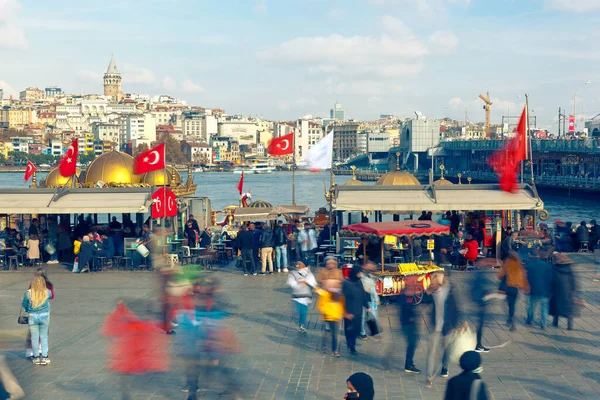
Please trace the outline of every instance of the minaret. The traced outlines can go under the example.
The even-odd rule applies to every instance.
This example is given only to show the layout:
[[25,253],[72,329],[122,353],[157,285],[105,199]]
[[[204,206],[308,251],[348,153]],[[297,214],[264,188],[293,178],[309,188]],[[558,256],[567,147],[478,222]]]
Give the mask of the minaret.
[[123,99],[122,86],[122,81],[120,72],[117,70],[114,59],[114,55],[111,53],[111,59],[109,65],[105,74],[104,75],[104,96],[112,96],[113,100],[119,102]]

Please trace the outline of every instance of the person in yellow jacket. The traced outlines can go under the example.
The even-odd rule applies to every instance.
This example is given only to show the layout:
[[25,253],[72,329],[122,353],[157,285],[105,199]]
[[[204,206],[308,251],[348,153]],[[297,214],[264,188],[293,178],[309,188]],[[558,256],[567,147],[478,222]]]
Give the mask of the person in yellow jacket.
[[[332,355],[339,358],[340,354],[338,348],[338,339],[340,323],[344,314],[344,300],[341,291],[341,282],[334,279],[329,279],[322,281],[322,287],[314,290],[319,296],[317,307],[327,324],[331,333],[332,347]],[[322,339],[323,350],[326,350],[324,339],[324,335]]]
[[82,243],[81,240],[77,239],[75,239],[73,245],[74,251],[74,255],[78,255],[80,251],[81,243]]

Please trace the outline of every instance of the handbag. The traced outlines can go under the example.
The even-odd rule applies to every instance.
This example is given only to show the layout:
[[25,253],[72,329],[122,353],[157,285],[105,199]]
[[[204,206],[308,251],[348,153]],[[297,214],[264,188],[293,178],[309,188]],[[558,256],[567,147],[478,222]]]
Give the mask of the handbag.
[[373,313],[367,313],[366,324],[367,327],[369,331],[369,335],[371,336],[375,336],[381,333],[383,331],[382,330],[378,321],[372,314]]
[[53,255],[56,251],[54,247],[51,243],[49,243],[45,246],[44,250],[50,255]]
[[20,310],[17,321],[19,323],[17,324],[28,325],[28,321],[29,319],[28,315],[24,315],[24,307],[21,307]]

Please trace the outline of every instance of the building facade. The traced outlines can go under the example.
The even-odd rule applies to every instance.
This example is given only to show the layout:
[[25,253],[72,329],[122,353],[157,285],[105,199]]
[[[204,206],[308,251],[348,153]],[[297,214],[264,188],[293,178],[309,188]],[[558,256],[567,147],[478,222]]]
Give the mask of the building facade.
[[23,91],[21,91],[19,97],[21,101],[34,102],[41,100],[45,98],[45,92],[42,90],[38,88],[34,88],[30,87],[31,88],[27,88]]
[[58,96],[62,94],[62,89],[54,86],[55,87],[49,87],[45,88],[45,94],[46,98],[53,98]]
[[297,120],[296,125],[295,148],[296,158],[300,160],[304,157],[305,153],[315,144],[323,138],[323,130],[322,121],[310,118],[305,118]]
[[218,124],[218,135],[222,138],[230,138],[240,144],[238,145],[247,145],[256,144],[257,142],[258,124],[253,121],[225,121]]
[[359,132],[363,129],[359,123],[349,123],[333,126],[334,134],[333,149],[334,159],[339,161],[347,159],[360,153],[359,142]]
[[335,120],[341,121],[345,120],[345,114],[344,110],[341,105],[342,104],[335,103],[334,108],[330,109],[330,119]]
[[156,124],[151,114],[133,114],[126,117],[126,140],[128,141],[143,140],[153,142],[156,140]]

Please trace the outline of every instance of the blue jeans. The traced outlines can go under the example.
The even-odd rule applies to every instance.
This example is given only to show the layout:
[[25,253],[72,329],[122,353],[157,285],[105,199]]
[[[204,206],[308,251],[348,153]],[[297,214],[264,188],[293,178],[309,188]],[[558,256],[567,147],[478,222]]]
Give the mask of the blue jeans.
[[281,246],[277,246],[275,247],[276,255],[276,265],[277,269],[287,268],[288,264],[287,257],[287,246],[283,245]]
[[32,349],[35,357],[40,357],[38,344],[41,341],[42,352],[41,357],[48,357],[48,334],[50,319],[50,312],[45,312],[43,313],[29,313],[29,327],[31,335]]
[[529,298],[529,302],[527,314],[527,324],[533,323],[534,319],[535,310],[537,306],[537,303],[540,303],[541,323],[541,327],[545,328],[547,324],[549,311],[549,297],[530,295]]
[[57,240],[53,239],[49,241],[51,242],[50,243],[54,248],[55,250],[53,254],[51,255],[50,256],[50,261],[57,261],[58,259]]
[[296,308],[298,313],[299,319],[299,325],[304,326],[306,326],[307,321],[308,309],[308,305],[303,304],[297,301],[293,301],[296,303]]

